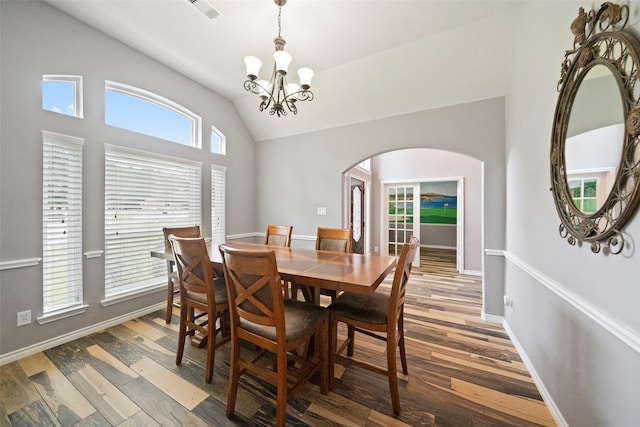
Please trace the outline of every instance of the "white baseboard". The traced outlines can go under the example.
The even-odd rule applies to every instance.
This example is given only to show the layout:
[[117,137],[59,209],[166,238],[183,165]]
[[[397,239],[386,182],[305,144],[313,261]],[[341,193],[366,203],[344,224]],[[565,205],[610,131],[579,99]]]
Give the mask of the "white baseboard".
[[502,320],[502,324],[505,330],[527,369],[535,384],[542,398],[550,412],[554,420],[559,427],[569,427],[569,425],[558,408],[532,363],[523,348],[518,341],[515,335],[504,318]]
[[166,302],[162,302],[118,317],[114,318],[65,334],[16,350],[12,352],[0,355],[0,366],[60,345],[122,323],[162,309],[166,307]]

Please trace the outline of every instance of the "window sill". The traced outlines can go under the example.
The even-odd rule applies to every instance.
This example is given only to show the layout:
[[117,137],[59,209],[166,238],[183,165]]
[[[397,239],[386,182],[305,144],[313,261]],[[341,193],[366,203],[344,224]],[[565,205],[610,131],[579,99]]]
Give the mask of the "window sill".
[[144,295],[155,293],[161,290],[166,291],[167,284],[163,282],[149,285],[133,290],[124,291],[115,293],[104,298],[100,303],[103,307],[105,307],[125,301],[134,299]]
[[37,323],[41,325],[49,323],[65,318],[85,313],[89,305],[83,304],[84,305],[70,307],[45,314],[42,316],[37,318]]

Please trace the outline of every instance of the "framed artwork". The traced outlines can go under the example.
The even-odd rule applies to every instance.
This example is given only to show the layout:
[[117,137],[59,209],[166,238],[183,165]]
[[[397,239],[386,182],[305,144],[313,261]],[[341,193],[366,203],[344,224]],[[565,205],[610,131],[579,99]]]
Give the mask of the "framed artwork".
[[457,224],[457,181],[435,181],[433,182],[420,182],[420,224]]

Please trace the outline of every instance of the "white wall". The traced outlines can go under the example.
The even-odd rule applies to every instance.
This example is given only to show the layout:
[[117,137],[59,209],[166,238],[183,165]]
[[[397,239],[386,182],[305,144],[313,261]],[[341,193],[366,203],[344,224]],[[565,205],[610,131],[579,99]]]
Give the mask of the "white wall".
[[[42,257],[42,129],[84,138],[83,193],[83,251],[104,250],[104,143],[123,145],[143,150],[150,150],[203,163],[202,203],[203,207],[202,229],[205,236],[210,236],[210,164],[227,166],[227,234],[253,231],[255,206],[254,143],[231,103],[214,93],[41,2],[33,1],[1,1],[1,77],[0,212],[0,262]],[[20,349],[161,303],[166,297],[166,287],[149,295],[103,308],[99,301],[104,298],[104,258],[84,259],[84,300],[89,306],[86,313],[44,325],[34,324],[16,328],[16,312],[32,309],[32,318],[42,315],[42,265],[0,271],[0,356]],[[184,146],[104,125],[104,80],[111,80],[135,86],[164,96],[203,116],[203,150]],[[75,74],[84,76],[84,119],[79,119],[41,110],[41,83],[43,74]],[[225,134],[227,141],[227,157],[210,154],[208,135],[212,124]]]
[[[548,394],[568,425],[577,426],[640,426],[640,407],[638,397],[640,378],[640,265],[635,247],[640,238],[640,219],[637,215],[625,229],[630,247],[620,255],[591,254],[588,245],[572,247],[558,235],[559,219],[551,196],[549,161],[551,129],[557,96],[556,87],[565,50],[572,48],[573,38],[569,28],[580,7],[591,8],[590,2],[524,2],[518,28],[512,73],[506,100],[507,209],[505,291],[514,301],[514,308],[505,312],[506,321]],[[639,4],[632,1],[631,22],[636,34],[640,31]]]

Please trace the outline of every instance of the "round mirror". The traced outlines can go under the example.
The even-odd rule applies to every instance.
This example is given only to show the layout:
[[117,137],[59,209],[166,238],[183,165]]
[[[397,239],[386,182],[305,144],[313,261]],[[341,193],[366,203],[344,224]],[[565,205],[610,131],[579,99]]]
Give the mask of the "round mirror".
[[615,78],[610,70],[602,64],[598,64],[586,72],[573,101],[570,114],[565,145],[566,178],[570,197],[578,210],[585,214],[593,214],[603,206],[612,189],[619,168],[624,142],[624,115],[622,98]]
[[579,242],[589,242],[591,250],[597,254],[604,244],[610,254],[620,253],[625,245],[621,229],[634,214],[640,201],[640,44],[632,34],[623,31],[629,17],[629,8],[606,1],[599,9],[586,12],[580,7],[578,16],[570,26],[575,37],[573,49],[567,50],[561,68],[561,75],[558,85],[559,95],[554,118],[550,158],[551,189],[561,224],[559,228],[560,235],[573,245]]

